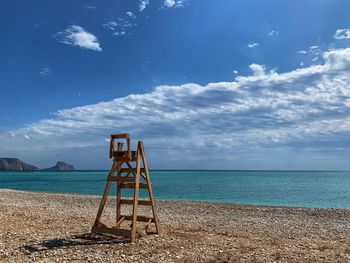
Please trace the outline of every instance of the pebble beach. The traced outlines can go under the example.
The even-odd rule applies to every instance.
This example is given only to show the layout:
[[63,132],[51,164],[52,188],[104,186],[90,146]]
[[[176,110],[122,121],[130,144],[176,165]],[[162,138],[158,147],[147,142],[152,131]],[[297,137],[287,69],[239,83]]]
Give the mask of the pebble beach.
[[[350,262],[350,210],[344,209],[301,208],[256,206],[201,202],[179,201],[156,201],[158,213],[163,231],[161,235],[150,234],[144,238],[139,238],[134,244],[121,237],[93,236],[89,233],[94,222],[101,196],[27,192],[2,189],[0,193],[0,262],[172,262]],[[111,198],[107,203],[107,208],[103,218],[104,223],[113,225],[115,212],[115,200]],[[151,211],[141,208],[140,213],[147,215]],[[130,213],[129,207],[123,213]]]

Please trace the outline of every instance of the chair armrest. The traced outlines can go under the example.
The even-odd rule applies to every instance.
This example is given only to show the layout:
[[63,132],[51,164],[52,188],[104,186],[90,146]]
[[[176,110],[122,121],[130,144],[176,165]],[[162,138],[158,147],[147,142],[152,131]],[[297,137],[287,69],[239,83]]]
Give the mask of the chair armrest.
[[109,156],[111,159],[114,155],[115,149],[115,144],[114,140],[117,139],[126,139],[127,145],[127,147],[128,157],[130,161],[132,158],[130,144],[131,138],[130,140],[129,134],[113,134],[111,135],[110,144]]

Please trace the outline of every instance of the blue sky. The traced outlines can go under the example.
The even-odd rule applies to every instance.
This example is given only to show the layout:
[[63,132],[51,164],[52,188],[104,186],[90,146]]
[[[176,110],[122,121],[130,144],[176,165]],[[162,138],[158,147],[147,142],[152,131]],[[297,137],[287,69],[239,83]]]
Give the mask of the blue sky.
[[231,169],[350,169],[350,114],[350,78],[348,74],[350,67],[350,2],[330,0],[298,1],[161,0],[125,1],[6,1],[1,1],[0,16],[0,89],[1,95],[0,114],[0,156],[17,157],[44,168],[58,160],[71,162],[81,169],[108,168],[110,162],[107,158],[107,139],[110,133],[128,132],[136,139],[144,139],[152,168]]

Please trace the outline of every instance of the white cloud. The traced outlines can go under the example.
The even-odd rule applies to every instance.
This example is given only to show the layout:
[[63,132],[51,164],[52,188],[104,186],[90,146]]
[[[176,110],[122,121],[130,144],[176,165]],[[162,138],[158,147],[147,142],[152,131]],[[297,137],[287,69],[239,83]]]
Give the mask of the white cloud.
[[350,29],[337,29],[333,37],[338,40],[350,39]]
[[43,65],[39,71],[39,75],[42,77],[46,77],[52,74],[52,72],[49,66],[47,65]]
[[14,132],[8,132],[8,135],[13,138],[17,136],[16,135]]
[[[195,158],[207,158],[214,157],[232,163],[232,154],[254,153],[268,149],[291,149],[296,146],[300,152],[304,149],[326,150],[331,149],[350,149],[350,77],[348,73],[350,68],[350,48],[326,51],[322,53],[323,63],[306,67],[283,73],[266,71],[265,66],[256,64],[249,65],[254,74],[246,76],[237,76],[233,82],[210,83],[204,86],[191,83],[178,86],[158,86],[151,92],[143,94],[133,94],[106,102],[58,111],[52,118],[42,120],[11,132],[17,135],[16,140],[9,140],[8,133],[0,136],[1,151],[9,152],[15,149],[27,150],[31,152],[49,151],[54,152],[69,149],[91,149],[95,147],[106,147],[104,139],[111,133],[128,132],[136,139],[143,138],[152,156],[162,156],[162,160],[177,160],[181,163],[199,161]],[[31,140],[20,140],[29,135]],[[157,157],[150,157],[153,162],[157,162]]]
[[268,36],[278,36],[279,35],[279,31],[275,30],[271,30],[268,34]]
[[146,7],[150,4],[149,1],[150,0],[139,0],[139,11],[141,12],[146,9]]
[[86,9],[95,10],[97,10],[97,7],[96,6],[88,5],[83,7]]
[[128,13],[127,11],[124,17],[120,17],[115,21],[109,21],[105,23],[102,25],[103,27],[112,31],[113,31],[113,35],[120,36],[124,35],[129,32],[130,29],[137,25],[135,22],[136,17],[133,13],[129,11]]
[[184,6],[187,1],[185,0],[164,0],[163,3],[163,5],[167,8],[177,8],[184,7]]
[[172,7],[176,5],[176,1],[174,0],[164,0],[164,6],[169,7],[167,8]]
[[125,13],[127,14],[126,15],[132,18],[136,18],[135,14],[133,12],[129,11]]
[[88,49],[96,51],[102,51],[102,48],[101,48],[99,43],[97,37],[95,36],[91,33],[87,32],[80,26],[76,25],[72,25],[65,30],[61,32],[59,32],[53,35],[55,39],[56,39],[61,43],[76,46],[78,46],[84,49]]
[[30,136],[26,134],[24,134],[24,138],[28,140],[30,139]]
[[252,64],[249,66],[252,71],[254,76],[266,75],[265,74],[265,66],[263,65],[256,64]]
[[233,74],[237,75],[239,72],[237,70],[233,70]]
[[246,47],[250,48],[254,48],[258,46],[260,44],[258,43],[249,43]]
[[297,54],[307,54],[308,52],[304,50],[299,50],[301,51],[297,51]]
[[103,27],[111,30],[115,30],[118,24],[116,21],[109,21],[107,22],[102,25]]
[[118,36],[122,36],[126,34],[126,32],[124,31],[118,31],[116,32],[112,35]]
[[[317,45],[312,45],[314,46],[310,46],[308,50],[300,50],[296,52],[297,54],[302,55],[303,55],[303,59],[305,60],[305,62],[303,61],[303,66],[305,63],[310,64],[314,64],[322,61],[322,52],[321,48]],[[307,54],[307,58],[306,56]]]

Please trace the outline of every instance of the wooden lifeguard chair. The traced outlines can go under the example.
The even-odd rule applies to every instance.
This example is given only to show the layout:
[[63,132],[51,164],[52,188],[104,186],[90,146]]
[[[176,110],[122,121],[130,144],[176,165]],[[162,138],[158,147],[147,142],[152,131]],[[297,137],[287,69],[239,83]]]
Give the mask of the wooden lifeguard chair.
[[[130,238],[131,242],[135,242],[137,234],[143,237],[147,234],[152,223],[154,223],[157,235],[161,231],[155,205],[148,167],[144,147],[142,141],[138,141],[137,151],[131,151],[130,147],[131,141],[128,134],[111,135],[110,142],[109,157],[113,159],[113,165],[108,175],[105,189],[100,204],[94,225],[91,230],[93,234],[103,234],[118,236],[122,236]],[[117,193],[116,194],[116,224],[110,228],[100,221],[111,186],[112,182],[116,182]],[[153,217],[138,215],[138,205],[143,206],[151,206]],[[133,199],[122,199],[122,188],[134,189]],[[121,205],[132,205],[132,215],[121,215]],[[139,200],[139,189],[147,189],[149,194],[149,200]],[[124,221],[131,221],[130,229],[122,229],[121,226]],[[115,149],[115,140],[126,139],[126,150],[123,150],[123,143],[119,141]],[[138,225],[138,222],[147,222],[142,228]]]

